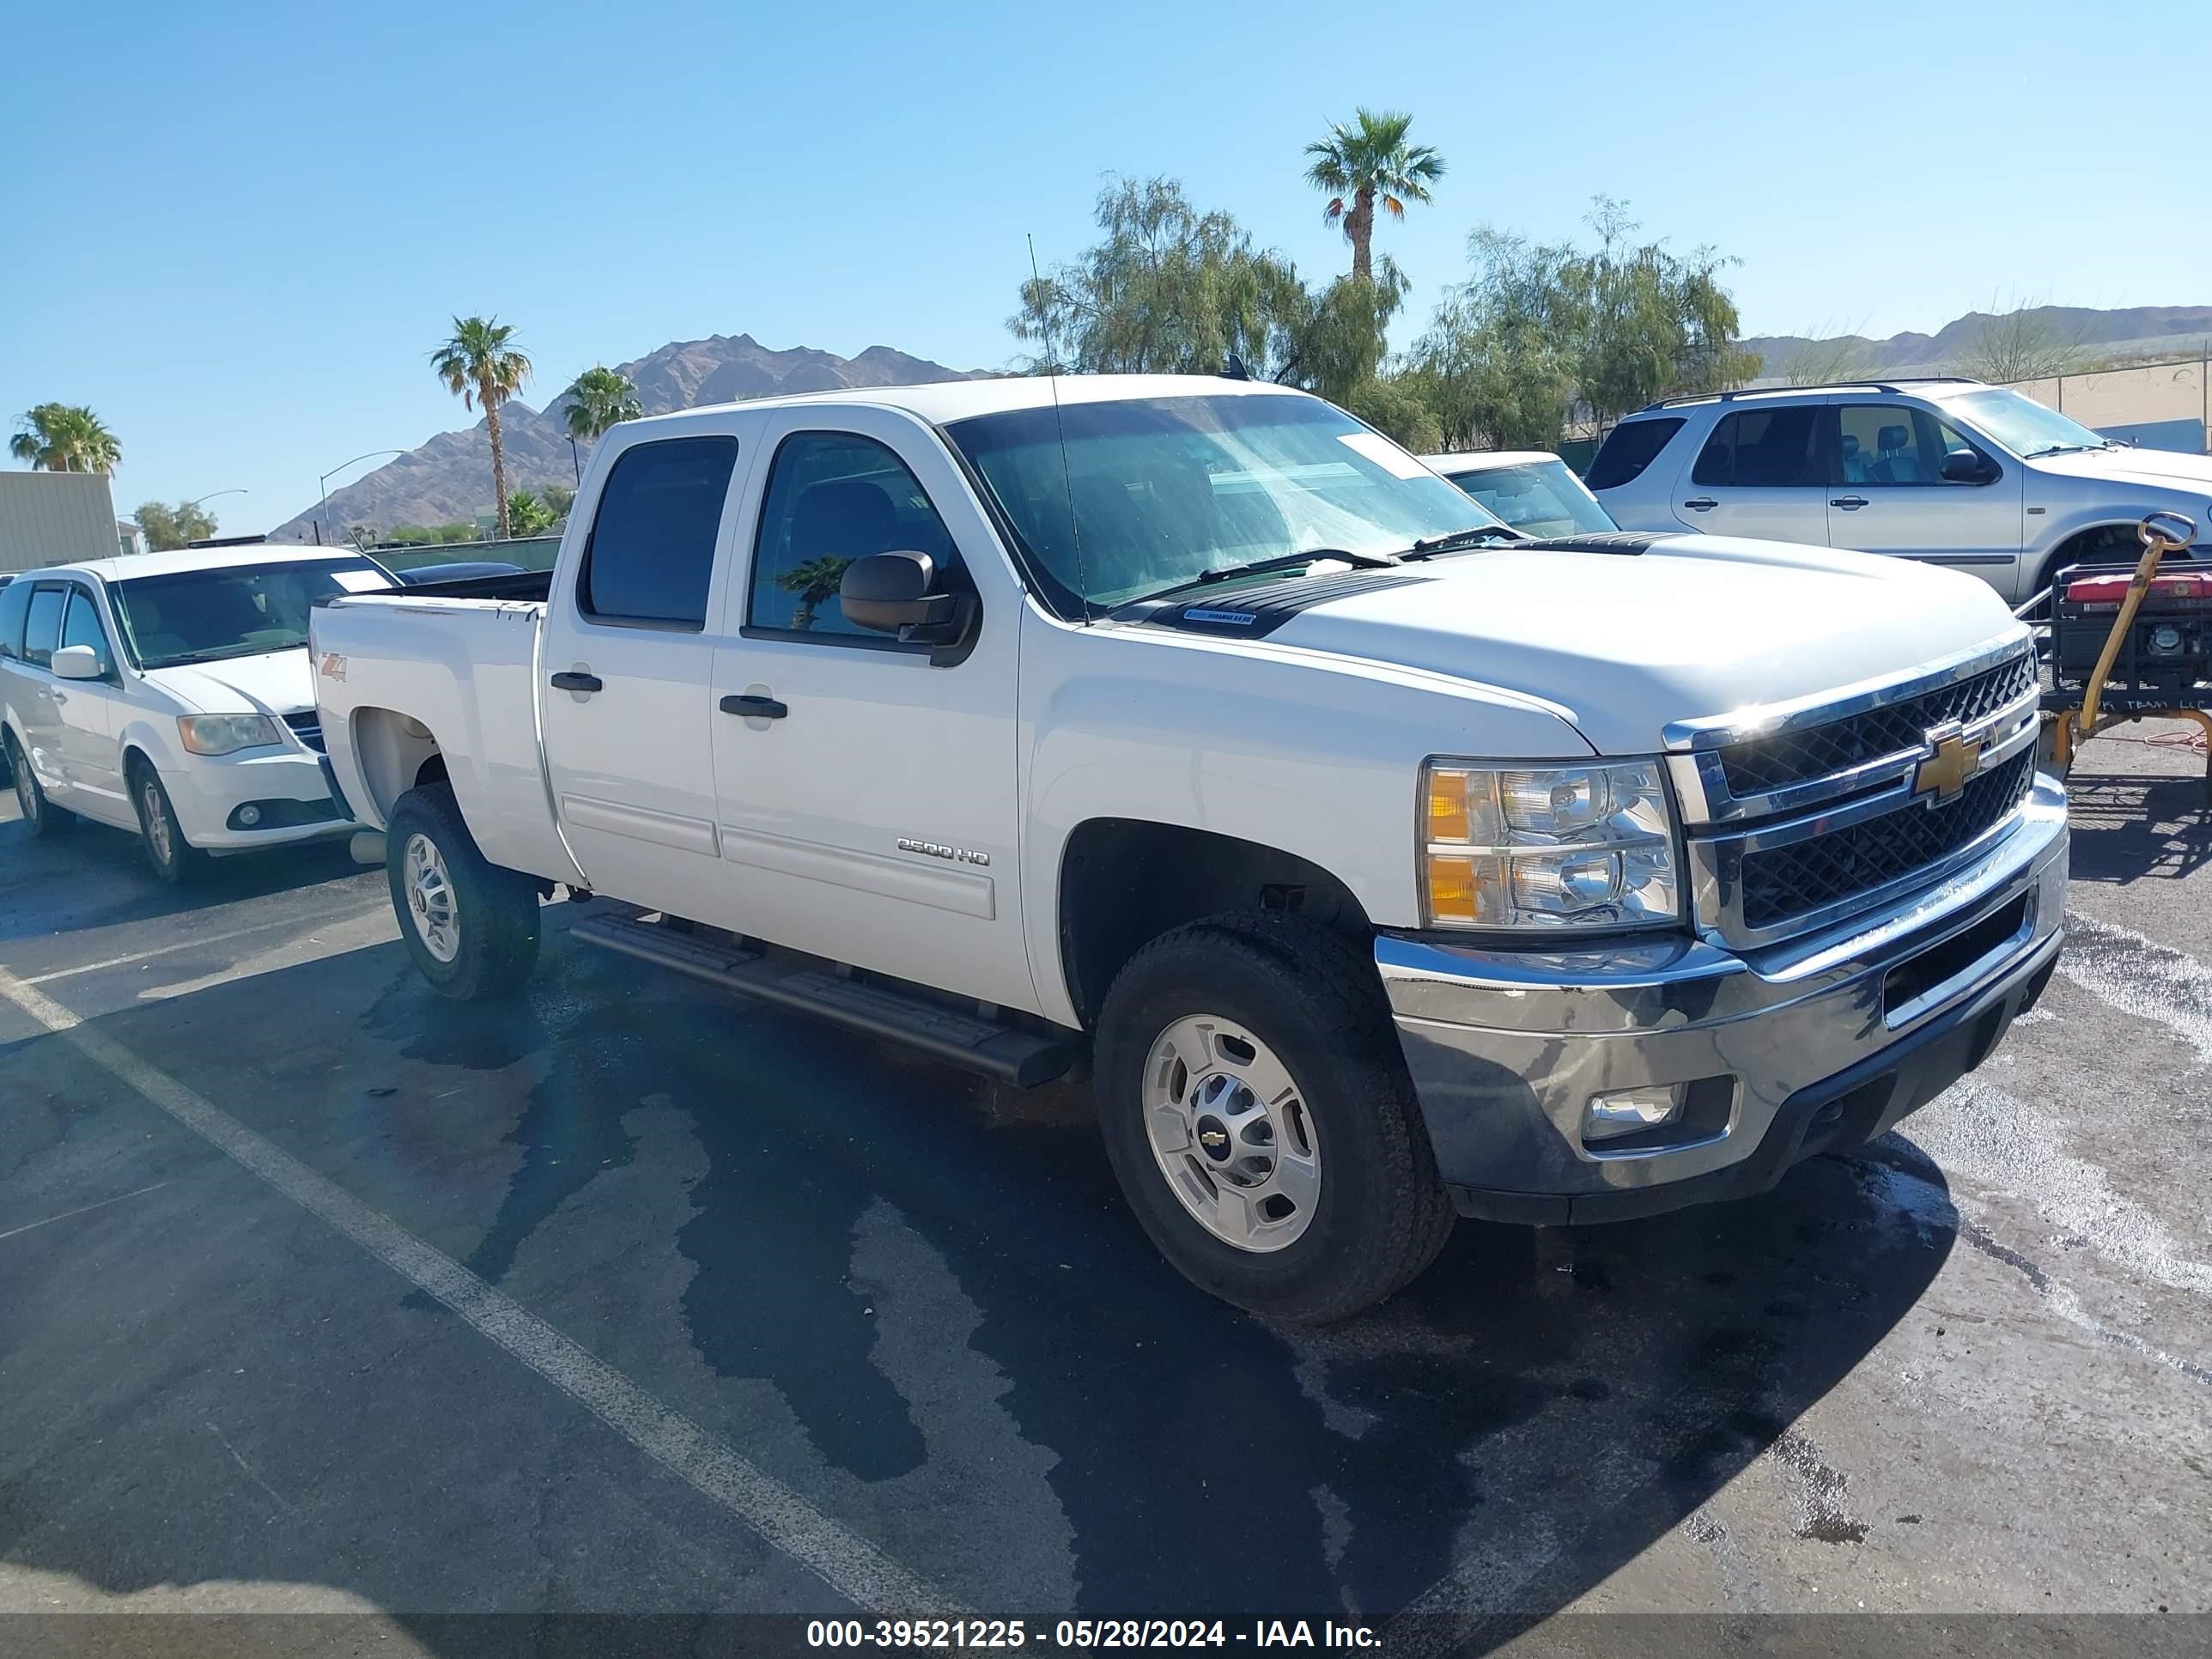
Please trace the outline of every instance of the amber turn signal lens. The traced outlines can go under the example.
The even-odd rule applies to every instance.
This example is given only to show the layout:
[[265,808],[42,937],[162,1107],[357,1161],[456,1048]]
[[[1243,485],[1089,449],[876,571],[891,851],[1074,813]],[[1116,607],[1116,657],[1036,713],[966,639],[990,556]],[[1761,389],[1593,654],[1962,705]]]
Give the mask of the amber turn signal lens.
[[1467,799],[1467,777],[1464,773],[1432,772],[1429,778],[1428,841],[1466,842],[1469,838],[1469,823]]
[[1475,922],[1478,919],[1478,896],[1475,860],[1469,857],[1429,854],[1427,860],[1427,881],[1430,919],[1433,921]]

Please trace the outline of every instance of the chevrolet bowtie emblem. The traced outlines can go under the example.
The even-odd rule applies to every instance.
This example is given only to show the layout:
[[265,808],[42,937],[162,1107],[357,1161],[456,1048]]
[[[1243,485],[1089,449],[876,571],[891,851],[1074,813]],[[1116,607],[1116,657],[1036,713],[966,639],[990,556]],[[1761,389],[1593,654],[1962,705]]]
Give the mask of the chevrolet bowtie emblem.
[[1954,799],[1978,771],[1984,739],[1966,738],[1956,722],[1930,730],[1926,736],[1933,751],[1919,763],[1914,775],[1913,791],[1915,798],[1942,802]]
[[1206,1129],[1201,1131],[1199,1138],[1203,1145],[1210,1148],[1219,1148],[1227,1145],[1228,1139],[1224,1132],[1216,1129]]

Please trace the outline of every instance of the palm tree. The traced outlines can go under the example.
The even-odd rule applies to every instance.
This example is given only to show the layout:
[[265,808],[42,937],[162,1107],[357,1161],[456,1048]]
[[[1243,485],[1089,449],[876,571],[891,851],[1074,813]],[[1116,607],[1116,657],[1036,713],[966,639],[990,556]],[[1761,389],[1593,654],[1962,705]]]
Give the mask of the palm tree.
[[19,417],[20,428],[9,443],[10,454],[37,470],[112,474],[120,461],[119,445],[116,438],[89,407],[49,403],[40,404]]
[[1372,279],[1371,250],[1377,204],[1394,217],[1403,218],[1405,203],[1431,201],[1429,187],[1445,173],[1445,161],[1433,148],[1406,143],[1412,116],[1403,113],[1374,114],[1358,108],[1353,126],[1332,122],[1328,138],[1309,144],[1306,153],[1313,160],[1306,178],[1316,188],[1333,193],[1323,212],[1328,223],[1340,223],[1352,247],[1352,277]]
[[569,400],[565,416],[569,434],[580,442],[594,441],[616,423],[641,417],[642,410],[635,384],[619,372],[602,366],[596,366],[580,374],[563,395]]
[[509,536],[509,513],[499,407],[518,393],[533,370],[528,357],[513,345],[514,329],[493,319],[454,317],[453,335],[430,356],[434,373],[471,409],[480,404],[485,413],[492,457],[498,534],[502,540]]
[[852,562],[852,558],[824,554],[807,561],[776,576],[776,585],[784,591],[798,596],[800,601],[790,621],[791,629],[802,631],[812,628],[819,605],[839,592],[844,570]]

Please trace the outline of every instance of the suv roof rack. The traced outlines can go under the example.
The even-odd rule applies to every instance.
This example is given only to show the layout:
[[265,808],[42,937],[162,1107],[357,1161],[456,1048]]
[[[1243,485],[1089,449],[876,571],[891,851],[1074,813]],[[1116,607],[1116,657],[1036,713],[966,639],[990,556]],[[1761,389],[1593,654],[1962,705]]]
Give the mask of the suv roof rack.
[[188,541],[185,544],[186,550],[204,550],[238,546],[262,544],[268,540],[265,533],[223,538],[210,538]]
[[1928,375],[1877,379],[1838,380],[1814,385],[1749,386],[1711,392],[1682,394],[1655,400],[1633,412],[1641,413],[1693,403],[1732,401],[1740,398],[1763,395],[1815,393],[1840,390],[1868,390],[1895,393],[1909,386],[1929,384],[1977,384],[1974,377],[1957,375]]

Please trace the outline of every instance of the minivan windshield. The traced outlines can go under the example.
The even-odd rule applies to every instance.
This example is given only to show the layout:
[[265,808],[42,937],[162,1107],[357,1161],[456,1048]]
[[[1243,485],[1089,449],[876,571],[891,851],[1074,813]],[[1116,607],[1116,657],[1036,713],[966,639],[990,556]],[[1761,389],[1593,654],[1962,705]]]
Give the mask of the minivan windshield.
[[2116,447],[2100,434],[2074,420],[2009,389],[1990,389],[1946,399],[1939,405],[1948,412],[1954,412],[2014,454],[2027,459],[2046,453]]
[[1553,459],[1446,473],[1454,484],[1513,527],[1532,536],[1545,537],[1612,532],[1620,528],[1562,459]]
[[946,432],[982,479],[1065,610],[1115,605],[1199,580],[1202,574],[1314,553],[1318,563],[1331,551],[1372,556],[1403,554],[1416,543],[1499,523],[1442,477],[1334,406],[1312,397],[1243,393],[1064,404],[983,416],[951,423]]
[[313,602],[337,593],[381,591],[393,586],[388,575],[371,561],[356,556],[264,563],[138,577],[111,584],[111,600],[130,648],[142,669],[155,669],[305,647]]

